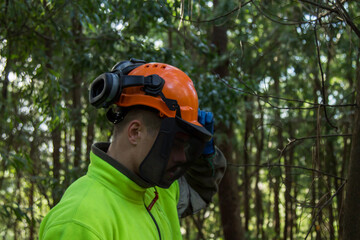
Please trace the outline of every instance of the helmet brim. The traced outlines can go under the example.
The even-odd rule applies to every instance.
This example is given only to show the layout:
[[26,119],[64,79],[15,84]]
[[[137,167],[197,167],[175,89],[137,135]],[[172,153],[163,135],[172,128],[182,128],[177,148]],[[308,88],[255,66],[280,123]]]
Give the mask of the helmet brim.
[[176,116],[176,120],[179,126],[183,128],[185,131],[198,138],[205,142],[207,142],[211,140],[212,136],[212,134],[204,127],[199,123],[198,123],[199,125],[194,124],[190,122],[188,122]]

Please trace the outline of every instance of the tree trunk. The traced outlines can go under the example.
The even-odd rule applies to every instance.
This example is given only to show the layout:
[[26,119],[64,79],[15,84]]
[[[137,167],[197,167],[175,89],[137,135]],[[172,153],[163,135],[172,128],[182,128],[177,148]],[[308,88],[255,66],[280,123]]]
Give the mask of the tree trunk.
[[[336,169],[337,163],[336,158],[334,154],[335,152],[333,144],[333,141],[329,140],[328,140],[326,144],[326,155],[325,159],[328,159],[325,163],[326,172],[333,174],[335,177],[337,174]],[[333,204],[329,204],[328,208],[329,214],[328,229],[330,236],[330,240],[335,240],[335,235],[334,222],[335,220],[333,210]],[[333,187],[331,186],[333,181],[335,182],[339,181],[337,179],[327,178],[326,182],[328,191]],[[346,141],[346,138],[343,140]]]
[[[238,189],[237,178],[237,172],[235,168],[228,167],[222,180],[219,187],[219,199],[221,218],[225,240],[240,240],[244,238],[241,222],[240,213],[240,201]],[[232,140],[234,136],[232,130],[227,129],[227,139],[229,140],[219,145],[219,146],[223,152],[229,164],[230,163],[234,163],[234,160],[232,156],[233,151],[232,146]],[[226,131],[220,126],[218,126],[219,131]]]
[[[260,178],[260,168],[257,168],[256,171],[255,195],[255,199],[256,221],[256,239],[264,239],[263,240],[267,239],[266,234],[264,231],[264,226],[263,228],[264,220],[264,212],[262,198],[262,194],[259,188]],[[265,137],[264,130],[264,113],[262,109],[260,102],[258,98],[258,104],[260,115],[260,123],[261,125],[259,127],[260,131],[260,137],[255,134],[256,147],[257,149],[256,153],[255,166],[259,166],[261,162],[261,158],[262,152],[264,148],[264,141]],[[261,238],[260,237],[261,234]]]
[[[237,172],[234,168],[228,167],[222,180],[219,187],[219,202],[221,215],[221,219],[225,240],[239,240],[244,239],[240,215],[240,199],[238,189],[237,176]],[[230,163],[234,163],[232,142],[234,139],[234,133],[232,125],[226,126],[222,123],[217,126],[217,130],[226,134],[226,141],[219,143],[219,147],[223,152],[229,164]],[[215,25],[213,27],[212,42],[215,46],[219,56],[226,54],[227,50],[227,44],[228,42],[226,25],[219,26]],[[215,73],[220,77],[224,77],[228,75],[228,61],[224,61],[214,69]],[[213,0],[213,6],[215,10],[218,6],[218,0]]]
[[252,113],[253,106],[252,99],[247,96],[245,96],[245,110],[246,114],[245,123],[244,146],[243,145],[244,154],[244,199],[244,214],[245,218],[244,229],[245,233],[249,231],[250,211],[250,180],[248,172],[249,158],[250,152],[251,154],[251,148],[247,145],[249,145],[249,137],[251,133],[253,125],[253,121],[254,121]]
[[[337,201],[339,220],[339,226],[338,235],[340,240],[342,240],[344,235],[343,233],[344,213],[344,199],[345,193],[346,191],[342,190],[337,197]],[[341,178],[345,178],[345,176],[347,172],[352,144],[350,143],[352,142],[347,140],[349,139],[344,139],[344,147],[341,162],[342,162],[341,167]],[[351,70],[346,73],[346,78],[348,81],[349,85],[349,89],[354,89],[354,84],[359,73],[358,73],[354,76]],[[343,132],[346,133],[350,132],[351,127],[351,123],[345,119],[344,123],[344,128]],[[347,65],[351,67],[353,59],[352,56],[352,51],[349,51],[347,56],[348,62],[347,60]],[[357,102],[355,96],[356,95],[353,95],[351,100],[349,101],[352,102]],[[335,184],[337,190],[338,189],[340,184],[336,180]],[[344,118],[349,118],[346,114]],[[352,120],[356,118],[352,115]],[[354,82],[354,77],[355,77],[355,81]]]
[[[284,194],[285,202],[285,215],[284,236],[284,240],[291,239],[293,239],[292,234],[292,200],[291,198],[292,184],[291,167],[285,167],[285,190]],[[293,148],[291,148],[285,153],[284,160],[285,166],[290,166],[292,165],[293,157],[294,153]],[[291,124],[290,122],[289,131],[289,135],[293,137],[292,132]]]
[[[72,78],[74,86],[72,90],[73,110],[72,120],[73,122],[75,142],[74,143],[74,167],[79,171],[82,155],[81,151],[82,143],[82,132],[81,101],[82,89],[81,91],[82,78],[81,69],[78,69],[75,64],[72,71]],[[72,32],[75,38],[74,43],[76,50],[75,50],[78,54],[82,54],[81,49],[81,43],[80,38],[82,34],[82,26],[78,18],[78,13],[74,10],[74,16],[72,19]]]
[[[338,223],[338,234],[339,240],[342,240],[343,234],[343,227],[344,207],[343,205],[344,201],[344,195],[345,191],[343,190],[341,191],[340,191],[336,199],[337,199],[337,203]],[[343,152],[341,160],[341,170],[340,177],[344,179],[346,170],[347,167],[351,144],[348,144],[348,139],[344,138],[344,147],[342,152]],[[350,128],[348,122],[345,122],[344,131],[346,133],[348,133]],[[343,182],[339,183],[339,180],[335,179],[335,184],[336,189],[340,189],[339,188],[342,183]]]
[[[61,134],[61,130],[59,121],[57,120],[59,116],[56,116],[54,112],[51,113],[53,123],[54,125],[52,129],[51,136],[52,143],[53,147],[52,158],[53,156],[53,164],[52,168],[53,178],[54,185],[51,191],[52,193],[52,197],[53,201],[52,205],[55,206],[59,201],[61,197],[59,193],[60,179],[60,167],[61,169],[60,160],[60,152]],[[45,66],[48,72],[53,69],[52,63],[53,48],[53,44],[52,40],[44,39],[45,52],[47,60]],[[51,88],[49,88],[48,92],[50,104],[52,108],[50,109],[55,109],[57,104],[59,100],[54,96],[58,95],[53,93]],[[48,1],[44,0],[43,2],[43,6],[45,10],[45,15],[47,16],[49,14]],[[44,31],[48,34],[52,33],[49,27],[45,27]],[[52,77],[47,74],[47,78]]]
[[70,185],[71,181],[71,178],[69,170],[70,164],[69,147],[71,144],[70,137],[71,139],[71,134],[65,127],[64,130],[64,139],[63,143],[64,153],[64,165],[65,177],[63,185],[64,185],[64,188],[66,188]]
[[[335,177],[337,174],[336,169],[337,163],[336,158],[334,154],[333,139],[328,139],[325,146],[326,150],[322,156],[326,155],[323,159],[327,159],[327,161],[324,161],[323,166],[326,170],[326,172],[333,174]],[[327,56],[326,70],[325,72],[326,80],[330,80],[331,76],[331,66],[335,50],[333,40],[334,36],[332,26],[330,25],[328,30],[329,38]],[[335,240],[334,218],[333,209],[333,202],[327,207],[328,211],[328,220],[327,227],[330,236],[330,240]],[[324,186],[327,190],[325,191],[330,191],[332,187],[332,178],[326,178],[326,185]],[[328,125],[326,129],[326,134],[328,134],[331,130]],[[329,94],[326,92],[326,97]],[[334,179],[335,183],[338,180]],[[327,92],[327,88],[326,89]]]
[[29,240],[34,240],[36,236],[35,235],[35,227],[36,221],[34,215],[34,204],[36,180],[36,176],[38,176],[39,170],[39,163],[40,165],[39,158],[37,152],[36,136],[34,136],[34,140],[30,143],[31,148],[30,153],[30,160],[31,158],[33,164],[32,165],[30,185],[29,196],[29,205],[31,217],[30,216],[29,236]]
[[[8,50],[6,58],[6,64],[4,68],[3,74],[1,74],[0,78],[2,81],[1,98],[1,102],[6,104],[2,104],[1,103],[1,107],[0,111],[3,117],[3,118],[8,115],[6,107],[7,105],[6,103],[8,98],[8,96],[9,74],[11,70],[11,66],[12,64],[11,59],[12,49],[11,44],[11,40],[7,40],[8,42],[7,46]],[[4,179],[5,175],[4,173],[6,169],[7,161],[6,162],[4,158],[1,162],[1,166],[0,171],[2,174],[0,177],[0,189],[2,189]],[[0,123],[0,128],[1,136],[0,134],[1,140],[2,142],[3,140],[2,134],[5,133],[4,125]],[[2,119],[3,122],[6,119]]]
[[[291,194],[293,188],[292,187],[292,177],[291,170],[286,174],[289,174],[288,179],[288,185],[289,183],[288,189],[287,198],[286,200],[288,205],[287,205],[290,216],[288,226],[289,224],[288,235],[290,240],[294,240],[294,231],[293,233],[294,225],[294,220],[296,223],[296,208],[292,201]],[[289,159],[288,163],[291,167],[294,163],[294,155],[295,153],[294,148],[290,148],[292,149],[289,149],[288,159]],[[289,124],[289,135],[291,136],[295,136],[294,129],[291,122]],[[296,198],[295,188],[293,192],[294,196],[293,196],[295,200]]]
[[[16,186],[15,197],[17,194],[17,198],[16,201],[18,206],[21,206],[22,198],[21,194],[22,190],[22,183],[21,185],[22,174],[20,169],[17,169],[16,172]],[[18,225],[18,221],[16,218],[13,225],[14,239],[15,240],[19,239],[19,232]],[[29,199],[31,199],[31,195],[32,191],[30,189],[30,195]],[[31,205],[29,204],[29,206],[33,206]],[[30,230],[32,233],[31,229]],[[32,184],[31,185],[32,187]],[[31,236],[31,233],[30,234]],[[21,239],[21,236],[20,237]]]
[[[279,207],[280,201],[279,196],[280,198],[280,184],[281,170],[279,167],[277,170],[276,168],[276,173],[274,187],[274,223],[276,236],[275,239],[279,239],[280,237],[280,211]],[[280,118],[280,112],[277,108],[277,110],[275,110],[275,124],[277,128],[277,135],[278,149],[283,149],[283,135],[282,137],[283,132],[281,123]],[[275,94],[280,97],[280,88],[279,77],[280,76],[277,75],[273,76],[274,82]],[[281,157],[286,157],[285,155]]]
[[89,164],[91,148],[94,140],[95,130],[95,124],[94,122],[89,120],[88,124],[87,129],[86,146],[87,144],[86,151],[86,160],[87,164]]
[[61,137],[61,132],[59,124],[58,124],[56,128],[52,130],[51,135],[53,147],[53,155],[52,153],[53,159],[53,174],[54,186],[52,190],[53,205],[56,205],[59,201],[61,197],[61,193],[59,192],[60,180],[60,170],[61,166],[60,161],[60,157]]
[[88,112],[87,130],[86,139],[86,154],[85,156],[86,166],[88,166],[90,162],[90,154],[92,145],[94,141],[95,135],[95,125],[96,113],[95,109],[89,109]]
[[346,188],[346,197],[344,201],[344,212],[343,235],[343,240],[352,239],[360,239],[360,189],[359,187],[360,177],[360,114],[359,103],[360,105],[360,65],[359,60],[360,50],[358,49],[357,61],[356,68],[356,102],[358,106],[355,110],[355,117],[353,126],[352,139],[352,145],[350,155],[350,159],[348,171],[348,180]]

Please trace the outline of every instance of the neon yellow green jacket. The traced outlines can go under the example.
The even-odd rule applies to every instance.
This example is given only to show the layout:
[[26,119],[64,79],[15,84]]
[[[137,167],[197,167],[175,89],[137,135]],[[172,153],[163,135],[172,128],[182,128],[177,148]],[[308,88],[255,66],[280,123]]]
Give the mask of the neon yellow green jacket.
[[[146,207],[153,201],[155,188],[148,188],[140,186],[126,175],[133,174],[115,163],[110,159],[105,159],[107,154],[96,153],[92,152],[90,158],[91,162],[87,174],[75,182],[68,188],[59,204],[54,207],[44,219],[41,224],[39,232],[39,239],[42,240],[74,239],[79,240],[83,239],[90,240],[119,240],[124,239],[128,240],[157,239],[161,239],[165,240],[172,239],[182,239],[180,229],[177,208],[179,197],[179,184],[177,180],[167,189],[156,188],[158,195],[158,199],[149,212]],[[132,179],[138,177],[131,175]]]

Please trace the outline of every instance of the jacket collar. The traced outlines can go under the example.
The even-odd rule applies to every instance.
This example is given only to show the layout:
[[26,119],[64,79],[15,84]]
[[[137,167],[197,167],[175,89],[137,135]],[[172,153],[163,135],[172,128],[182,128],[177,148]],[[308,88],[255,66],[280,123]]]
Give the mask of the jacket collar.
[[128,169],[123,165],[108,155],[106,153],[109,147],[110,143],[95,143],[92,147],[92,151],[90,155],[90,159],[91,163],[89,167],[87,175],[94,177],[108,187],[114,190],[117,194],[125,193],[127,198],[135,198],[132,200],[138,200],[142,202],[144,194],[147,188],[152,187],[152,185],[144,180],[140,177]]

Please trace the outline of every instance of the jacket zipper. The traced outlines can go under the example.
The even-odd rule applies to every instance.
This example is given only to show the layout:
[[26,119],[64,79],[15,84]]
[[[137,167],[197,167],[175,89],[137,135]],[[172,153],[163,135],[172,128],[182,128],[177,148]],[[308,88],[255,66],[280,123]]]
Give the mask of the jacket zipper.
[[154,222],[157,229],[159,235],[159,239],[161,240],[161,236],[160,229],[154,217],[151,212],[150,212],[152,208],[158,199],[158,193],[156,189],[157,188],[153,188],[155,189],[155,196],[151,203],[146,208],[146,205],[144,204],[147,211],[151,217],[153,221]]

